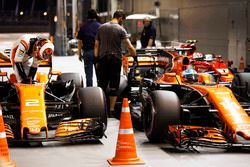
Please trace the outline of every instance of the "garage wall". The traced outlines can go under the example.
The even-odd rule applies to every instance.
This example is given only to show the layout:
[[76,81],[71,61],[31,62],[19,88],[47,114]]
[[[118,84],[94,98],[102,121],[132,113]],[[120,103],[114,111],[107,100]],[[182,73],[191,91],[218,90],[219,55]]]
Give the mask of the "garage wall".
[[160,40],[165,41],[163,40],[170,41],[179,41],[179,9],[175,8],[171,8],[173,9],[164,9],[160,10],[160,12],[161,16],[159,21],[160,23],[160,28],[158,29],[162,32],[159,32],[158,37],[160,37]]
[[[196,39],[199,41],[197,45],[200,52],[217,54],[222,55],[224,59],[233,60],[236,68],[239,64],[240,57],[243,56],[246,64],[250,64],[250,53],[246,51],[250,46],[250,22],[248,18],[250,18],[250,6],[249,4],[250,0],[212,0],[206,1],[202,0],[158,0],[160,2],[160,13],[161,21],[160,19],[161,34],[157,34],[160,40],[175,40],[184,41],[188,39]],[[121,8],[126,5],[126,3],[132,4],[132,8],[125,8],[134,13],[149,13],[154,14],[155,10],[154,2],[157,0],[119,0],[121,4]]]
[[228,48],[228,59],[233,60],[234,64],[234,66],[238,66],[240,62],[240,58],[243,57],[246,65],[246,47],[247,27],[247,7],[246,2],[230,2],[229,5],[229,11],[228,28],[229,32],[228,37],[229,41]]
[[198,40],[197,48],[200,52],[220,54],[227,57],[228,50],[227,52],[228,40],[228,6],[223,4],[221,5],[203,5],[199,7],[195,6],[196,7],[190,7],[180,8],[179,15],[180,19],[179,20],[179,40],[184,41],[187,39],[194,39]]
[[250,2],[248,2],[246,6],[247,6],[247,19],[246,17],[247,23],[247,34],[246,43],[246,47],[247,51],[246,52],[246,63],[250,65],[250,51],[247,50],[250,49]]
[[247,24],[248,20],[247,12],[249,8],[248,1],[240,0],[230,0],[218,1],[214,0],[205,2],[199,2],[196,0],[188,0],[183,2],[182,6],[180,9],[180,40],[188,38],[194,38],[198,40],[198,47],[201,52],[209,52],[222,55],[224,59],[233,60],[235,68],[239,66],[241,56],[244,58],[245,64],[249,64],[249,62],[246,51],[247,49],[246,45],[247,33]]

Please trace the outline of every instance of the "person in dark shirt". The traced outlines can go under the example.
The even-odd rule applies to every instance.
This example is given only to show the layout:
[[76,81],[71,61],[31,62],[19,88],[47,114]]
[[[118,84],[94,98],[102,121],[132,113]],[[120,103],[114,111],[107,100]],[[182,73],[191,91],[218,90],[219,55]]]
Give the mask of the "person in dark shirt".
[[[122,25],[122,24],[125,19],[125,13],[121,10],[117,10],[114,14],[112,20],[109,22],[102,24],[98,30],[96,37],[95,46],[95,57],[99,59],[98,64],[99,65],[98,70],[99,75],[98,76],[98,86],[100,86],[109,98],[108,97],[109,103],[109,117],[113,117],[117,97],[117,92],[119,89],[121,71],[122,61],[122,43],[124,43],[132,56],[136,57],[136,51],[129,39],[127,32]],[[106,91],[109,86],[110,92]]]
[[[98,16],[97,12],[93,9],[90,9],[88,12],[87,21],[85,24],[81,26],[77,36],[77,39],[79,39],[78,44],[78,50],[79,58],[80,62],[83,58],[84,61],[84,63],[86,78],[86,85],[88,86],[92,86],[93,84],[93,72],[94,56],[94,52],[95,38],[97,31],[97,30],[101,24],[97,21],[98,17]],[[82,53],[82,49],[83,51],[83,56]]]
[[144,18],[143,22],[144,26],[143,30],[141,34],[141,44],[142,48],[145,48],[155,46],[156,30],[156,28],[152,25],[152,21],[149,17],[145,17],[147,18]]

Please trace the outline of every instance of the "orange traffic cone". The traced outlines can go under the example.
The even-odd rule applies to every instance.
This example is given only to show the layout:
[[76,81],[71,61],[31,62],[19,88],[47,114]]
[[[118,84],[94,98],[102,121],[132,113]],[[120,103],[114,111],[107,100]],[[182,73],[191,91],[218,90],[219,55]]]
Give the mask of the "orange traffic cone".
[[10,159],[8,148],[8,146],[6,136],[4,124],[2,114],[2,109],[0,105],[0,166],[7,167],[14,167],[16,166],[15,163],[11,162]]
[[244,60],[242,55],[240,59],[239,70],[237,71],[241,72],[244,72]]
[[124,98],[123,101],[122,111],[121,113],[120,120],[120,124],[118,136],[118,139],[116,147],[116,153],[114,158],[110,159],[108,159],[109,164],[112,165],[130,165],[145,164],[141,159],[137,157],[136,148],[135,142],[133,129],[132,124],[129,107],[127,98]]

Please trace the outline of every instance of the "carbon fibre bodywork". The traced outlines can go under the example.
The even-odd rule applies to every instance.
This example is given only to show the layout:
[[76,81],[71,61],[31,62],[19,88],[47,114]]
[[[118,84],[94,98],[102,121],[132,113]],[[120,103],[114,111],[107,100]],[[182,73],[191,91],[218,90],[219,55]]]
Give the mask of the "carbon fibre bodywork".
[[[40,81],[33,83],[26,84],[18,83],[12,83],[8,80],[0,83],[0,90],[1,94],[0,98],[5,124],[7,138],[10,142],[23,141],[49,141],[58,140],[62,141],[87,140],[96,140],[102,138],[106,129],[107,121],[105,97],[102,89],[98,87],[88,88],[84,88],[76,86],[76,78],[66,81],[61,80],[51,81],[46,80],[42,82],[42,78],[48,74],[39,74]],[[96,98],[95,108],[92,103],[88,102],[87,96]],[[73,74],[66,75],[70,77]]]

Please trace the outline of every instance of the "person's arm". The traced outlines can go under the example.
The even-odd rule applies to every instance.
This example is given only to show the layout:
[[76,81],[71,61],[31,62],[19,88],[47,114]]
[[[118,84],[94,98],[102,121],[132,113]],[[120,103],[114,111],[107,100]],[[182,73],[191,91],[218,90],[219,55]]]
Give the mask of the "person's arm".
[[153,45],[153,41],[155,40],[156,36],[156,29],[153,27],[151,27],[150,33],[150,37],[148,42],[147,47],[152,47]]
[[133,46],[128,38],[125,38],[124,41],[127,47],[129,52],[133,57],[136,56],[136,50]]
[[15,62],[15,65],[18,71],[18,73],[21,77],[23,79],[27,79],[27,74],[26,76],[25,70],[23,66],[22,62]]
[[98,59],[99,55],[99,52],[100,44],[99,40],[95,40],[94,54],[95,59]]
[[82,59],[82,48],[83,44],[82,40],[78,40],[78,54],[80,62]]
[[5,61],[10,62],[10,58],[5,54],[6,53],[0,52],[0,59],[1,59]]
[[23,44],[23,41],[21,41],[17,48],[17,49],[15,53],[14,62],[13,62],[15,65],[18,72],[18,73],[23,80],[26,80],[27,79],[27,75],[26,75],[24,67],[22,62],[23,60],[28,47],[25,44],[27,43]]
[[30,78],[34,79],[35,74],[36,76],[37,68],[35,67],[30,67],[30,72],[29,70],[28,78]]
[[76,38],[78,39],[78,57],[79,61],[82,61],[82,54],[83,40],[84,36],[83,32],[83,28],[82,25],[77,33],[77,34]]
[[41,61],[42,60],[36,59],[38,58],[33,58],[33,62],[29,70],[28,76],[27,77],[30,82],[31,78],[33,80],[36,74],[38,68]]
[[147,48],[148,47],[152,47],[153,43],[153,39],[151,37],[148,42]]

